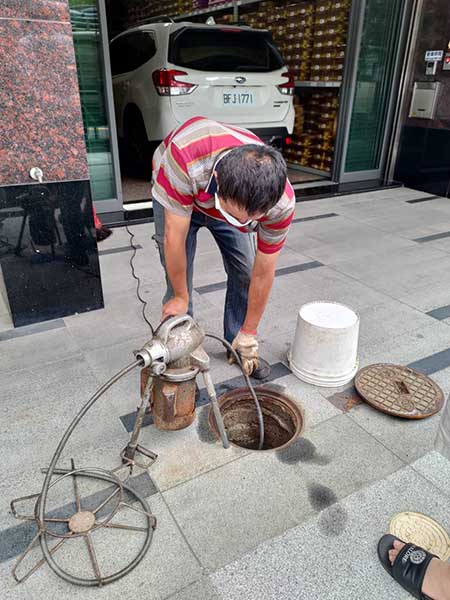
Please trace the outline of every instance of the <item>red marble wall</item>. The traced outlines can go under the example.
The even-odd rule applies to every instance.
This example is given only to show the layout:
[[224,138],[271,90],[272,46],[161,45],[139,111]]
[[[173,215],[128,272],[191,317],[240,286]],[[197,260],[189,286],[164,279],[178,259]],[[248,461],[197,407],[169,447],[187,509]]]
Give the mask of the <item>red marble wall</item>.
[[71,27],[67,0],[0,0],[0,185],[30,182],[29,171],[31,167],[38,166],[43,170],[45,181],[88,179],[88,171]]

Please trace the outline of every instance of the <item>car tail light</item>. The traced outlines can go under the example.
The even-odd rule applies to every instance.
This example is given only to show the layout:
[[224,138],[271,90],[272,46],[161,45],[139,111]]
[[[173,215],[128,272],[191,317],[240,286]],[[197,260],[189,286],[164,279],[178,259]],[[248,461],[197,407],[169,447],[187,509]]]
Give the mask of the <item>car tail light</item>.
[[289,137],[286,137],[284,141],[286,146],[288,146],[292,144],[292,138],[288,136]]
[[153,72],[153,81],[157,91],[160,96],[167,96],[186,95],[191,93],[198,87],[194,84],[177,80],[176,77],[189,75],[186,72],[172,69],[160,69]]
[[279,91],[283,94],[290,95],[294,95],[295,85],[295,81],[293,73],[287,72],[288,73],[283,73],[282,76],[283,77],[287,78],[288,81],[278,86]]

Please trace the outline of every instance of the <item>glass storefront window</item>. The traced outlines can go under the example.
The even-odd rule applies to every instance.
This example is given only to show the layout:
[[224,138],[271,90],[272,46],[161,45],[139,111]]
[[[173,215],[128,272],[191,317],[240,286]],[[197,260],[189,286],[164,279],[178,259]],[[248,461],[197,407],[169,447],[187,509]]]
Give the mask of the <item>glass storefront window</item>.
[[346,172],[370,171],[379,169],[382,155],[386,123],[394,75],[396,52],[398,44],[403,0],[367,0],[359,61],[355,96],[346,161]]
[[111,140],[106,101],[105,83],[101,37],[97,4],[97,0],[69,0],[70,10],[81,102],[83,120],[89,168],[92,197],[94,201],[117,198],[112,157]]

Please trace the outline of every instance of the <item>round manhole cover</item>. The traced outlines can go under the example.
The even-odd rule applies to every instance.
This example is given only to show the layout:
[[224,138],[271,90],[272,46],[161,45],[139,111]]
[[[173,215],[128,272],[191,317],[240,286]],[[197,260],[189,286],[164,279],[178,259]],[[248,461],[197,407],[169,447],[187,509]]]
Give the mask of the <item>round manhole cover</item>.
[[[292,400],[283,394],[269,388],[256,387],[255,390],[262,409],[265,431],[263,450],[269,450],[285,448],[297,438],[303,430],[304,420],[302,409]],[[219,404],[230,443],[248,449],[257,450],[259,443],[259,424],[255,404],[247,388],[239,388],[228,392],[219,398]],[[209,412],[209,424],[214,433],[219,437],[213,411]]]
[[445,562],[450,558],[450,537],[442,526],[432,519],[422,514],[413,512],[405,512],[395,515],[392,519],[390,525],[390,533],[406,543],[412,543],[437,556]]
[[444,397],[442,390],[428,377],[410,368],[397,365],[385,364],[375,364],[359,370],[355,380],[355,386],[358,392],[366,402],[375,408],[383,412],[394,416],[411,419],[420,419],[428,417],[436,413],[443,407]]

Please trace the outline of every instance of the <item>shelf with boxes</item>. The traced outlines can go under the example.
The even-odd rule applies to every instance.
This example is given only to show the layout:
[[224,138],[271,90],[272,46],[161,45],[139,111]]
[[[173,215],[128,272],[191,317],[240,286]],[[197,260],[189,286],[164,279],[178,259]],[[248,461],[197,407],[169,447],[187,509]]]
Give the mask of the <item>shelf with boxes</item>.
[[215,0],[153,0],[152,2],[148,0],[144,0],[136,3],[134,7],[130,12],[130,16],[134,22],[143,21],[147,19],[154,19],[160,16],[168,16],[177,21],[216,14],[222,12],[232,11],[236,8],[259,4],[262,0],[237,0],[233,1]]
[[295,167],[317,171],[326,176],[331,173],[334,159],[334,150],[339,102],[339,92],[343,78],[350,0],[292,0],[285,2],[278,0],[263,0],[258,6],[240,11],[240,21],[258,29],[267,29],[271,32],[288,68],[295,75],[296,89],[295,105],[296,121],[291,144],[285,151],[285,156],[288,162]]
[[330,175],[334,158],[334,146],[340,90],[343,75],[348,23],[351,0],[238,0],[234,2],[195,0],[143,0],[135,3],[135,18],[154,18],[159,15],[171,16],[174,20],[195,19],[212,14],[218,24],[236,23],[236,6],[239,10],[239,24],[245,24],[257,29],[266,29],[271,32],[289,70],[294,74],[296,85],[295,107],[296,111],[296,122],[291,145],[284,151],[288,162],[300,168],[310,169]]

